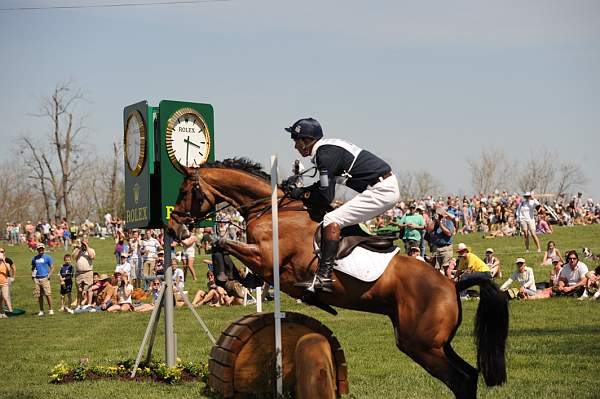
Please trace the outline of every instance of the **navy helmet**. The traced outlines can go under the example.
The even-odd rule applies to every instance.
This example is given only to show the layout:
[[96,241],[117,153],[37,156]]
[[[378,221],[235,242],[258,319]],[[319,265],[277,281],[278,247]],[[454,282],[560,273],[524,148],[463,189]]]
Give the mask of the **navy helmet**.
[[285,128],[287,132],[291,133],[291,139],[308,138],[319,139],[323,137],[323,132],[321,126],[317,120],[312,118],[304,118],[295,122],[291,127]]

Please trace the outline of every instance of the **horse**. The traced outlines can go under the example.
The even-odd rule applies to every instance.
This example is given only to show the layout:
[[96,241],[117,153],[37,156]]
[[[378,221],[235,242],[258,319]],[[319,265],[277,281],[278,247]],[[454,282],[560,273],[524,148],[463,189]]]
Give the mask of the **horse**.
[[[374,282],[364,282],[334,270],[333,293],[318,292],[317,300],[331,306],[385,315],[391,320],[397,348],[423,367],[427,372],[447,385],[457,398],[476,398],[478,374],[480,370],[488,387],[506,383],[505,349],[508,332],[508,306],[506,297],[492,280],[487,278],[474,279],[466,283],[455,283],[442,275],[427,263],[414,258],[396,254],[380,277]],[[252,271],[272,283],[273,279],[272,222],[270,208],[271,191],[270,176],[261,170],[261,166],[244,158],[235,158],[203,164],[200,168],[188,168],[168,224],[168,233],[178,241],[190,235],[187,227],[211,214],[216,204],[225,202],[239,211],[246,221],[247,243],[220,238],[218,245],[238,259]],[[312,239],[318,224],[301,201],[289,199],[278,187],[280,288],[293,298],[302,298],[304,293],[295,283],[306,280],[313,275],[317,265]],[[459,292],[475,284],[480,286],[480,299],[475,320],[475,342],[477,350],[477,369],[460,357],[451,346],[451,342],[463,318]]]

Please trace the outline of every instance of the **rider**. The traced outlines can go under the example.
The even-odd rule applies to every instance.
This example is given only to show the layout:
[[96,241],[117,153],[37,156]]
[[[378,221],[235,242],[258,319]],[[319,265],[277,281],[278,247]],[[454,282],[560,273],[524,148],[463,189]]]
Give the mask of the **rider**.
[[305,118],[297,121],[290,127],[285,129],[290,134],[300,155],[304,157],[310,156],[319,173],[319,180],[309,187],[293,187],[288,194],[293,198],[307,200],[314,204],[328,205],[334,200],[336,184],[344,184],[359,193],[357,195],[336,209],[326,213],[323,220],[324,229],[321,242],[321,258],[316,274],[312,279],[296,284],[313,293],[317,290],[331,292],[332,281],[331,277],[339,244],[341,228],[364,222],[394,207],[399,199],[399,191],[398,182],[389,165],[383,160],[369,152],[341,139],[323,139],[323,131],[318,121],[312,118]]

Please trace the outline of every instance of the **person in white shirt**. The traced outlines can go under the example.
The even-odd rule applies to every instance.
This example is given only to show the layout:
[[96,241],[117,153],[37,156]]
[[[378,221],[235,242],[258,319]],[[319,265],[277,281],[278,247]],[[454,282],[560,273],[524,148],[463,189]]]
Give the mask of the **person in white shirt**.
[[148,289],[149,282],[154,279],[155,271],[155,266],[157,255],[158,250],[160,247],[160,243],[153,235],[151,230],[147,230],[145,238],[141,242],[141,246],[143,258],[142,278],[144,281],[144,290]]
[[120,256],[120,263],[116,266],[115,271],[127,276],[127,280],[131,282],[131,273],[132,269],[131,265],[128,261],[128,255],[126,252],[122,252]]
[[576,250],[567,251],[566,258],[567,262],[563,267],[558,278],[558,286],[555,291],[559,295],[568,295],[579,296],[583,294],[585,290],[586,280],[587,282],[586,275],[589,271],[587,265],[579,260]]
[[531,267],[526,266],[524,258],[517,258],[515,262],[517,266],[517,270],[511,274],[511,276],[504,282],[500,288],[501,291],[506,291],[515,280],[519,285],[519,292],[518,297],[526,299],[535,296],[537,292],[535,282],[534,273]]
[[535,210],[539,203],[533,196],[530,191],[524,193],[524,198],[519,205],[516,211],[517,221],[519,223],[524,236],[525,246],[526,251],[529,252],[529,236],[531,235],[537,248],[537,252],[541,252],[540,244],[536,232]]
[[131,294],[133,293],[134,288],[130,283],[126,275],[116,272],[114,275],[117,281],[116,287],[117,289],[117,302],[119,303],[113,305],[107,309],[108,312],[125,311],[129,311],[133,310]]

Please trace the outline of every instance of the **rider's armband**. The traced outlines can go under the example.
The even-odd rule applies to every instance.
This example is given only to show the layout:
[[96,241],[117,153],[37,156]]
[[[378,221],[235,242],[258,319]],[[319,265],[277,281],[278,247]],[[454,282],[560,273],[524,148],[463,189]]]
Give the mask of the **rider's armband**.
[[321,190],[325,190],[329,187],[329,183],[328,170],[326,169],[320,169],[319,172],[319,185]]

